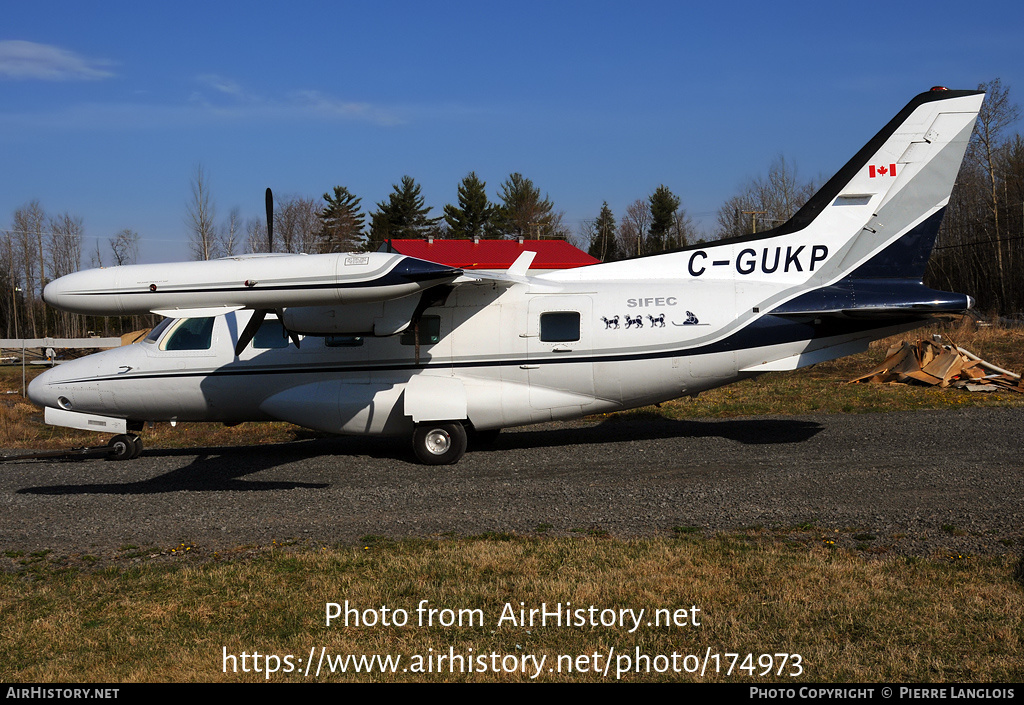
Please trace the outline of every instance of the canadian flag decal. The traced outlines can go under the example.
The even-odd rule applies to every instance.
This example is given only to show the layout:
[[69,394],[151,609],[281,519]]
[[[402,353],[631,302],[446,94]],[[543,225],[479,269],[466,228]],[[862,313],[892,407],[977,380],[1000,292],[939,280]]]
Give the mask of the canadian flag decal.
[[869,177],[874,178],[877,176],[889,176],[893,177],[896,176],[896,164],[890,164],[887,166],[881,166],[869,165]]

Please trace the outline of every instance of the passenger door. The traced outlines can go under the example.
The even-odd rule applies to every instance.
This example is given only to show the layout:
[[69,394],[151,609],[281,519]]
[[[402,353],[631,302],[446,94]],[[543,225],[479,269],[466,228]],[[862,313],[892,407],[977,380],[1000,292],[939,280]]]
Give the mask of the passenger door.
[[527,364],[531,407],[538,409],[556,409],[560,407],[581,407],[593,400],[594,388],[592,353],[592,299],[585,295],[535,295],[529,303],[527,329],[524,335],[527,339]]

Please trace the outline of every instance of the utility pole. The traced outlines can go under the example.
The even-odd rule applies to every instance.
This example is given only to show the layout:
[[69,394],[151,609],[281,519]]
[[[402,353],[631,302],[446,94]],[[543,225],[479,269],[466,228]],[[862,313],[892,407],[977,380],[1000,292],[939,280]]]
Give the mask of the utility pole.
[[752,232],[756,234],[756,220],[755,216],[759,214],[767,214],[767,211],[741,211],[741,213],[746,214],[751,214],[752,228]]

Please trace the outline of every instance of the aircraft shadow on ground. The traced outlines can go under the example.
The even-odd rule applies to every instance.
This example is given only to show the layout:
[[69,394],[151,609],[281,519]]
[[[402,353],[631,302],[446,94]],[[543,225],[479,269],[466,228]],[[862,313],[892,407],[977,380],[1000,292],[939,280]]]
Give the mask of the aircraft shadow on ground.
[[[204,492],[223,491],[266,491],[289,490],[301,488],[320,489],[328,487],[330,483],[314,483],[291,481],[249,480],[246,476],[289,463],[329,454],[330,450],[323,448],[323,441],[308,442],[267,446],[210,448],[143,451],[146,456],[195,456],[191,463],[158,476],[137,481],[83,484],[65,484],[18,489],[17,494],[60,495],[91,494],[108,494],[121,495],[192,491]],[[126,476],[132,476],[132,461],[118,462],[73,459],[66,462],[101,462],[125,471]]]
[[549,446],[615,443],[676,438],[721,438],[749,445],[799,443],[809,439],[824,429],[820,423],[797,419],[749,419],[714,421],[673,420],[654,415],[637,414],[632,416],[610,418],[597,425],[580,428],[522,430],[515,433],[503,433],[491,449],[495,450]]
[[[350,437],[326,438],[266,446],[215,447],[192,449],[154,449],[144,451],[144,457],[194,457],[189,464],[158,476],[138,481],[40,486],[16,490],[20,494],[55,495],[95,494],[127,495],[190,491],[205,492],[228,491],[275,491],[301,488],[326,489],[331,483],[317,483],[244,479],[249,475],[290,463],[318,457],[359,455],[412,463],[412,454],[402,451],[406,444],[391,438]],[[753,419],[713,421],[671,420],[656,416],[636,415],[628,418],[616,417],[592,426],[519,430],[502,434],[489,446],[470,445],[470,452],[496,452],[532,448],[617,443],[678,438],[721,438],[745,444],[775,444],[798,443],[808,440],[825,428],[821,424],[800,419]],[[124,463],[72,458],[62,462],[102,462],[123,470],[130,476],[133,466],[131,460]]]

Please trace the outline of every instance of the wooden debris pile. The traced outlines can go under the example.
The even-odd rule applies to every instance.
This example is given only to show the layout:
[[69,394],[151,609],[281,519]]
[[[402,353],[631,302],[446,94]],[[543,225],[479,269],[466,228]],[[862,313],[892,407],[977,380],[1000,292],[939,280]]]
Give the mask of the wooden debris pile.
[[962,388],[972,391],[997,391],[1003,389],[1024,393],[1020,375],[998,367],[953,344],[943,345],[933,340],[919,340],[916,344],[904,341],[892,346],[887,353],[886,358],[877,368],[849,382],[888,383],[919,383],[933,386]]

